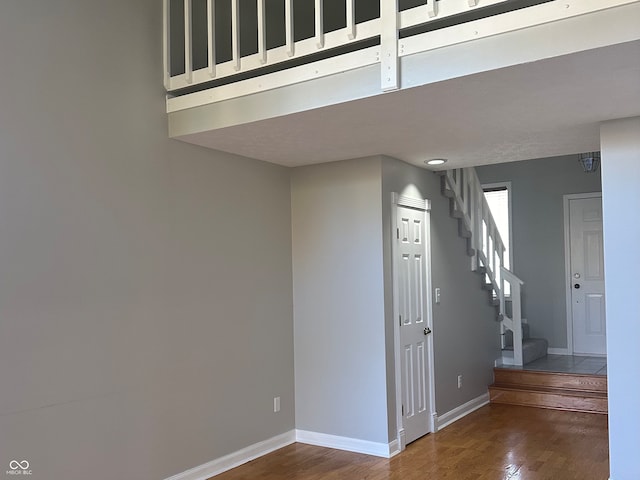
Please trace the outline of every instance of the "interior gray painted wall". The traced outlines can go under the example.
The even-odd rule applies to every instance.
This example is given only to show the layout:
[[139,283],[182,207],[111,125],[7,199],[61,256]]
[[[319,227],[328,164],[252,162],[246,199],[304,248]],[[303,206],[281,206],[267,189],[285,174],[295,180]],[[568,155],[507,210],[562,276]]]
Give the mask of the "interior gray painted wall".
[[381,162],[379,158],[368,158],[292,169],[292,217],[295,347],[296,429],[388,444],[385,349],[381,211]]
[[[7,0],[0,2],[0,62],[3,68],[0,95],[0,430],[0,471],[7,469],[11,459],[28,459],[35,479],[161,479],[294,428],[294,394],[289,173],[287,169],[167,140],[165,102],[161,79],[161,9],[157,0],[65,0],[50,2]],[[282,412],[272,413],[273,396],[282,396]]]
[[[436,402],[436,411],[440,416],[487,392],[488,385],[492,383],[494,361],[500,356],[500,340],[495,308],[490,306],[487,292],[481,289],[481,277],[470,270],[470,258],[466,254],[465,240],[458,236],[457,221],[449,217],[449,201],[441,194],[440,177],[436,174],[385,156],[382,163],[383,175],[383,211],[385,286],[385,323],[387,330],[387,357],[393,360],[393,326],[395,321],[392,308],[393,289],[391,263],[391,192],[397,192],[402,194],[431,200],[431,246],[432,286],[441,288],[441,303],[433,305]],[[395,385],[394,370],[390,368],[388,375],[388,384]],[[461,389],[456,388],[458,374],[463,374],[463,385]],[[394,410],[390,418],[396,419]],[[390,430],[396,426],[390,424]]]
[[[499,335],[495,309],[490,306],[486,291],[481,289],[481,278],[471,271],[464,240],[458,236],[457,222],[449,216],[448,200],[440,194],[440,177],[387,156],[295,168],[292,177],[292,207],[296,396],[296,428],[383,443],[394,440],[397,435],[396,415],[392,260],[391,191],[432,200],[431,224],[433,284],[442,288],[442,302],[434,307],[436,410],[443,414],[485,393],[492,380],[493,361],[499,356]],[[463,389],[457,389],[457,374],[463,374]]]
[[640,251],[637,246],[640,235],[640,224],[637,220],[640,207],[640,117],[603,123],[601,130],[603,205],[606,292],[609,425],[610,480],[634,480],[640,478],[640,465],[637,447],[640,443],[640,411],[637,406],[640,399],[640,351],[637,344],[640,333],[640,299],[635,275],[640,263]]
[[532,336],[548,339],[551,348],[567,348],[567,328],[565,271],[563,195],[601,191],[600,170],[593,174],[585,174],[578,163],[575,155],[475,167],[482,184],[511,181],[512,195],[513,272],[525,282],[523,294],[523,313],[531,326]]

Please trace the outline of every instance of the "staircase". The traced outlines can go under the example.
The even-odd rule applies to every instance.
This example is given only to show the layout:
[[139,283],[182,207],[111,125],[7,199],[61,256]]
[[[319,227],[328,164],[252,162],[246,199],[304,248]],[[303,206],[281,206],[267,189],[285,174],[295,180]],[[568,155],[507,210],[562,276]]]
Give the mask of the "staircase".
[[[530,338],[530,328],[523,318],[522,329],[522,356],[523,364],[525,365],[534,361],[547,355],[548,345],[548,340],[541,338]],[[503,362],[502,360],[503,365],[511,365],[515,364],[510,360],[514,358],[513,337],[513,332],[507,330],[504,335],[504,342],[505,344],[502,352]]]
[[524,282],[503,266],[505,248],[474,168],[464,168],[441,171],[442,194],[450,199],[450,215],[458,220],[459,235],[467,240],[466,250],[471,259],[471,270],[481,275],[481,287],[487,290],[490,304],[496,307],[496,318],[500,323],[502,354],[500,361],[503,365],[522,365],[547,355],[548,342],[544,339],[530,339],[528,326],[523,321],[521,307],[522,290]]
[[607,395],[607,376],[594,375],[530,371],[502,368],[494,368],[495,383],[489,387],[491,403],[496,403],[527,406],[560,410],[602,414],[608,414]]
[[[442,194],[450,199],[450,215],[458,220],[459,234],[467,240],[466,250],[471,259],[471,269],[480,275],[482,288],[487,289],[489,302],[496,307],[496,318],[500,323],[502,357],[499,361],[503,365],[522,366],[547,355],[548,343],[546,339],[531,338],[529,325],[522,317],[521,304],[523,281],[503,266],[504,254],[504,245],[484,195],[481,185],[473,168],[442,171]],[[607,376],[531,371],[515,368],[498,368],[494,369],[495,383],[489,387],[490,402],[561,410],[602,414],[607,414]]]

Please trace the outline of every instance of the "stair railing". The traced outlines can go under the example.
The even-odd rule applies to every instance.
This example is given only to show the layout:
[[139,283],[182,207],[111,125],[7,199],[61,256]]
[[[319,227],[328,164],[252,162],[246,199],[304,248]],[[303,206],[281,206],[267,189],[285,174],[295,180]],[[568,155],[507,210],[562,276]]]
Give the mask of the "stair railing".
[[[459,220],[460,235],[467,239],[467,250],[471,260],[471,270],[485,274],[485,282],[493,291],[494,298],[499,308],[498,318],[501,323],[502,348],[505,347],[505,333],[507,329],[513,331],[514,345],[514,364],[522,366],[522,332],[521,293],[523,282],[504,266],[505,247],[474,168],[450,169],[442,172],[443,194],[451,199],[452,210],[451,215]],[[506,304],[508,295],[512,303],[511,317],[507,316]],[[510,286],[510,290],[505,288],[506,284]]]
[[487,276],[495,291],[499,289],[500,268],[503,264],[505,248],[476,172],[474,168],[464,168],[443,171],[444,187],[444,193],[453,199],[453,206],[452,216],[461,219],[461,236],[468,238],[468,250],[472,263],[471,268],[474,272],[483,266]]
[[[513,361],[514,365],[523,366],[522,331],[521,289],[524,282],[506,268],[501,267],[501,283],[499,292],[500,308],[500,314],[499,314],[502,344],[502,348],[505,349],[505,334],[507,329],[511,330],[513,334],[514,357]],[[511,287],[511,318],[507,314],[505,293],[505,282],[509,283]]]

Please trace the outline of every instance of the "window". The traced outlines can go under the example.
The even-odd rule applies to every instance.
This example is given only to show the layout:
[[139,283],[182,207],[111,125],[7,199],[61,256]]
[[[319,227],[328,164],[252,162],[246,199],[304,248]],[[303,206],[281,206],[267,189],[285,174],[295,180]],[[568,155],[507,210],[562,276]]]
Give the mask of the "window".
[[505,246],[504,263],[505,268],[512,270],[512,252],[511,229],[511,182],[505,182],[503,183],[487,184],[483,186],[484,194],[490,208],[499,232]]

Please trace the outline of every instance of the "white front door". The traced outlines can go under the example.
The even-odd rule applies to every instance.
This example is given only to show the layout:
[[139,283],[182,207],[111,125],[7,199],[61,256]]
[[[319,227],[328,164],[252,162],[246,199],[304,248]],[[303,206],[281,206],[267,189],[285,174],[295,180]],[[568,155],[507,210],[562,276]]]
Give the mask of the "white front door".
[[602,355],[606,354],[606,332],[603,247],[602,196],[593,196],[589,198],[569,198],[570,260],[570,295],[573,327],[573,354],[591,354]]
[[413,441],[429,432],[429,418],[431,410],[429,403],[429,370],[428,337],[431,333],[426,316],[429,298],[426,291],[427,269],[426,220],[428,212],[397,206],[397,223],[396,274],[400,331],[402,402],[402,413],[406,444]]

